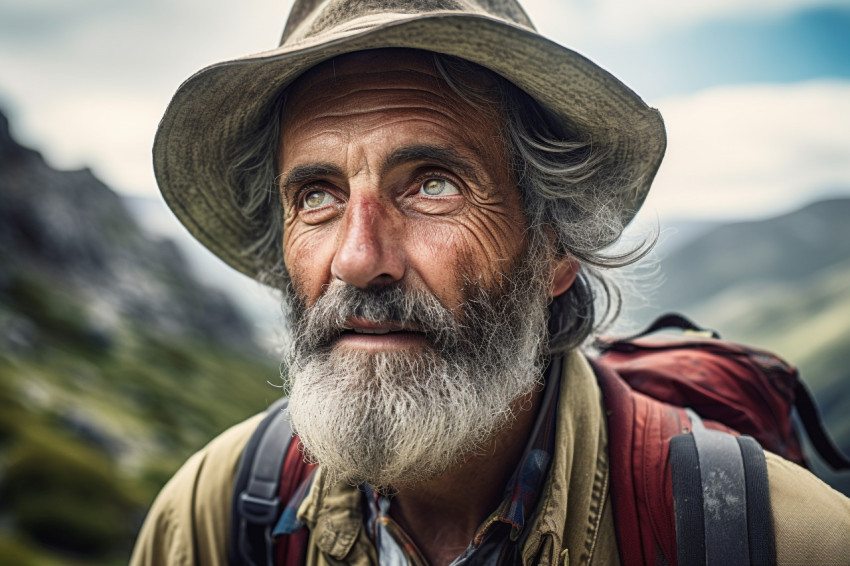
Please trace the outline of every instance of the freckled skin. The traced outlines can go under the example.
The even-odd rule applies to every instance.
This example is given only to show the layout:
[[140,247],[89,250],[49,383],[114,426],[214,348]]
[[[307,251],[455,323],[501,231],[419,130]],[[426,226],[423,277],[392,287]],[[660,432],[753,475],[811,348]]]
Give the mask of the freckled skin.
[[[498,129],[500,118],[495,109],[486,112],[469,106],[439,79],[431,58],[414,52],[386,51],[352,54],[310,71],[292,88],[285,107],[279,157],[282,181],[296,168],[319,163],[332,166],[333,172],[318,174],[283,187],[285,261],[297,291],[311,304],[323,293],[323,287],[337,278],[359,287],[395,283],[431,291],[447,307],[454,308],[463,300],[459,274],[486,284],[494,283],[525,248],[523,215],[518,191],[512,179]],[[434,159],[416,158],[384,163],[394,151],[415,146],[449,148],[462,159],[464,167]],[[419,189],[431,178],[456,186],[432,197]],[[321,203],[311,209],[304,204]]]

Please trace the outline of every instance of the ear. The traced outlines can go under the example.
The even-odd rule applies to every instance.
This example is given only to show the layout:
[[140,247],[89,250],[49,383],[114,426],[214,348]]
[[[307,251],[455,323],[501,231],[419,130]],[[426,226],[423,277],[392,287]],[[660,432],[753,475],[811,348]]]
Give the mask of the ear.
[[550,297],[556,297],[567,291],[573,284],[579,272],[580,264],[576,259],[569,256],[564,256],[555,260],[555,268]]

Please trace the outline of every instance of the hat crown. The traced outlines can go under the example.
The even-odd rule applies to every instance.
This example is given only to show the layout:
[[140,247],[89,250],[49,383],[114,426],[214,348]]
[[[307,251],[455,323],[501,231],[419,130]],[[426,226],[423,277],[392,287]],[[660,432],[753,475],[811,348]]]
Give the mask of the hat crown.
[[422,16],[439,13],[454,12],[477,15],[496,19],[533,30],[535,29],[530,19],[516,0],[296,0],[291,10],[282,35],[280,45],[296,42],[321,35],[326,32],[343,27],[348,23],[367,16],[379,17],[390,14],[403,14],[409,16]]

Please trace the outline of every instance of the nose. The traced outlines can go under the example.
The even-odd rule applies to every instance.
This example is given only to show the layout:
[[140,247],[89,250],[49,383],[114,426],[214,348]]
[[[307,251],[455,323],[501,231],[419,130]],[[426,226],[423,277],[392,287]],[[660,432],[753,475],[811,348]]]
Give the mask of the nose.
[[387,284],[401,280],[405,272],[405,258],[399,239],[397,224],[392,221],[391,214],[376,197],[355,198],[347,203],[340,227],[340,240],[331,265],[331,272],[334,277],[359,288],[364,288],[378,284]]

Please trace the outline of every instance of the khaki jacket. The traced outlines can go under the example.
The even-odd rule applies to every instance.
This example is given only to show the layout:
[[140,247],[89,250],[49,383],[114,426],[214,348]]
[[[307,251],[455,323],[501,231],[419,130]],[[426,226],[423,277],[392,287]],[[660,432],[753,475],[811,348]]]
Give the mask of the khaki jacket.
[[[611,508],[606,428],[601,395],[589,364],[580,353],[565,356],[557,424],[556,449],[536,513],[527,527],[531,532],[522,550],[523,564],[616,565],[620,564]],[[226,431],[189,459],[163,489],[151,509],[140,534],[131,561],[131,566],[225,566],[233,483],[239,456],[262,415],[258,415]],[[766,451],[769,482],[779,564],[850,564],[850,501],[798,466]],[[363,527],[359,490],[343,484],[326,488],[320,469],[316,484],[297,512],[310,530],[307,565],[315,566],[337,564],[368,565],[377,563],[376,552]]]

